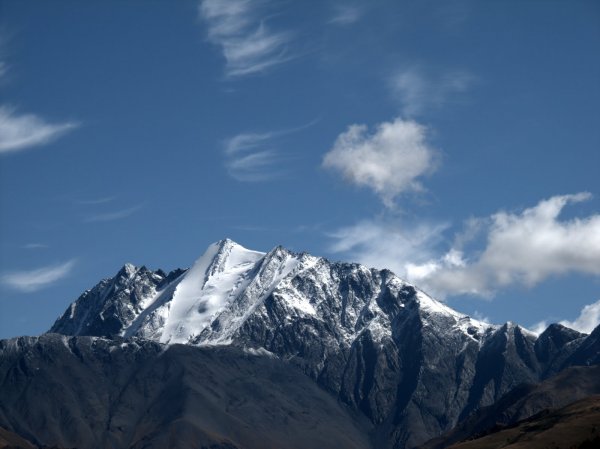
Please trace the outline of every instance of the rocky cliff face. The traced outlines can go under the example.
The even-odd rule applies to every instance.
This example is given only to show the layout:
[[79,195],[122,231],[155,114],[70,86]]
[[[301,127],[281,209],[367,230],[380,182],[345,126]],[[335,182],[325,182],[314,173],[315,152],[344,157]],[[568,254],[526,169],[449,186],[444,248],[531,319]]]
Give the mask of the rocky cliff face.
[[277,358],[230,347],[206,348],[184,345],[167,346],[146,340],[125,340],[94,337],[70,337],[54,334],[47,334],[40,337],[25,337],[0,341],[0,426],[38,445],[90,449],[122,448],[225,449],[296,449],[334,447],[366,449],[371,447],[368,436],[372,427],[368,420],[339,403],[305,375]]
[[295,254],[279,246],[266,254],[245,249],[228,239],[210,246],[204,255],[188,270],[177,270],[169,274],[126,265],[114,278],[102,281],[72,304],[52,328],[51,332],[77,336],[84,335],[146,339],[166,344],[183,343],[201,347],[228,346],[262,351],[299,368],[332,395],[361,413],[375,426],[374,437],[376,447],[413,447],[455,426],[458,421],[480,408],[491,404],[520,383],[538,381],[570,364],[597,363],[599,343],[563,326],[552,326],[539,337],[512,323],[496,326],[480,322],[451,309],[386,270],[369,269],[358,264],[336,263],[306,254]]

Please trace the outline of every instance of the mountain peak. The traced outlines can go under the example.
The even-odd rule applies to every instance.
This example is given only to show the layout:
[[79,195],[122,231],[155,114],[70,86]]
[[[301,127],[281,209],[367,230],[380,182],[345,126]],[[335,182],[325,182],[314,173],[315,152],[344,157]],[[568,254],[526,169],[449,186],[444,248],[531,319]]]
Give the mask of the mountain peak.
[[[80,313],[65,313],[53,331],[81,332],[83,336],[92,330],[99,335],[139,336],[167,343],[228,344],[237,339],[258,321],[266,321],[261,332],[278,333],[280,328],[292,325],[303,326],[310,322],[313,327],[327,329],[338,344],[348,346],[366,330],[377,340],[391,338],[393,323],[399,313],[406,317],[416,310],[423,325],[434,333],[445,332],[458,333],[480,343],[491,325],[473,319],[432,298],[387,270],[370,269],[358,264],[333,262],[305,253],[297,254],[279,245],[267,253],[249,250],[227,237],[211,244],[187,271],[179,270],[167,276],[161,271],[152,271],[126,264],[113,279],[104,281],[70,308]],[[108,319],[111,323],[110,329],[105,329]],[[80,324],[82,320],[95,325]]]
[[[213,276],[217,273],[224,271],[230,268],[255,261],[264,256],[265,253],[249,250],[230,239],[226,238],[210,245],[205,252],[197,262],[202,261],[201,266],[208,262],[208,266],[205,270],[205,274],[206,278]],[[212,259],[209,263],[208,259]]]
[[134,265],[130,263],[125,263],[121,269],[119,271],[117,275],[122,277],[129,278],[136,273],[136,272],[138,268]]

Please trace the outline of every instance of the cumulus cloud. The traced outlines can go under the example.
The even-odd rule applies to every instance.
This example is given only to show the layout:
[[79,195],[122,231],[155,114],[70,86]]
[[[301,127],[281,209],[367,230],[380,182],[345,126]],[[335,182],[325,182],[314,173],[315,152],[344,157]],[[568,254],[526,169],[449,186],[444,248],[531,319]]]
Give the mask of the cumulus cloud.
[[452,95],[463,93],[472,85],[475,79],[469,72],[461,70],[448,71],[440,75],[434,75],[416,67],[412,67],[407,69],[399,70],[393,76],[390,83],[393,92],[399,100],[402,106],[402,111],[405,116],[415,116],[432,109],[437,109],[444,105]]
[[78,126],[78,124],[73,122],[57,123],[52,124],[48,123],[38,116],[31,114],[18,115],[11,109],[4,106],[0,106],[0,154],[22,150],[32,147],[50,143]]
[[208,26],[208,38],[210,42],[221,47],[226,63],[226,74],[230,77],[238,77],[263,72],[292,58],[288,48],[291,37],[290,32],[275,32],[270,29],[265,18],[261,16],[267,5],[267,1],[255,0],[203,0],[200,4],[200,14]]
[[[500,289],[515,285],[531,287],[552,276],[576,273],[600,276],[600,215],[596,214],[585,217],[560,220],[560,214],[567,204],[585,201],[591,197],[587,192],[571,195],[554,196],[520,212],[501,211],[487,218],[470,221],[467,227],[468,231],[458,233],[451,248],[435,257],[445,227],[428,225],[429,232],[406,232],[401,227],[401,223],[383,223],[379,220],[364,222],[353,228],[358,243],[352,244],[352,234],[346,230],[333,234],[334,241],[331,251],[345,253],[359,262],[374,266],[386,266],[440,298],[453,295],[468,294],[485,297],[491,296]],[[474,229],[485,236],[483,247],[465,250],[464,245],[474,233]],[[425,260],[415,257],[422,251],[430,256]],[[404,240],[411,242],[411,246],[398,244]],[[397,236],[389,239],[390,232],[396,232]],[[360,241],[361,231],[365,236]]]
[[26,271],[17,271],[3,274],[0,278],[1,282],[11,288],[24,292],[34,292],[49,286],[68,276],[71,272],[75,265],[75,259],[62,264],[48,266],[37,269]]
[[421,282],[436,291],[446,294],[469,294],[490,296],[498,289],[512,285],[531,287],[550,277],[574,272],[599,276],[600,272],[600,215],[561,220],[559,215],[567,204],[584,201],[592,197],[589,193],[555,196],[540,202],[535,206],[518,213],[500,211],[484,221],[487,240],[485,247],[480,254],[467,256],[459,249],[452,249],[455,255],[449,263],[447,256],[428,263],[433,267],[421,276],[416,276],[415,282]]
[[435,170],[438,153],[427,141],[427,129],[414,121],[397,118],[393,121],[380,123],[370,134],[366,125],[356,124],[349,126],[347,130],[338,136],[331,150],[324,155],[323,166],[341,173],[346,180],[354,184],[371,188],[378,194],[386,206],[391,207],[395,197],[404,192],[424,190],[419,179]]

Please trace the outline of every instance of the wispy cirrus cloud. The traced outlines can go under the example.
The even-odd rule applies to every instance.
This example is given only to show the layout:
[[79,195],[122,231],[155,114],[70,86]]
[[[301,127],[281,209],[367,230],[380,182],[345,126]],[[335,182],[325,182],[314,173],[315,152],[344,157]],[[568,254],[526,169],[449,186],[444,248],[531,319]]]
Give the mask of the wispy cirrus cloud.
[[0,281],[5,285],[11,288],[19,291],[28,293],[37,291],[50,286],[55,283],[68,276],[72,271],[75,266],[76,262],[74,259],[61,264],[51,265],[32,270],[21,271],[17,271],[6,273],[0,276]]
[[277,165],[281,157],[278,152],[273,146],[272,139],[278,134],[275,132],[268,132],[266,133],[256,133],[240,134],[231,138],[226,141],[224,151],[226,159],[225,165],[229,175],[238,181],[255,182],[268,180],[278,176],[282,170]]
[[322,163],[323,167],[337,171],[348,181],[359,186],[369,187],[379,196],[387,207],[393,207],[395,197],[404,192],[423,190],[420,179],[436,169],[439,152],[427,142],[427,128],[414,121],[397,118],[392,121],[378,124],[371,133],[365,124],[350,125],[347,130],[338,136],[332,148],[325,155]]
[[47,144],[55,140],[79,126],[77,122],[49,123],[35,114],[16,114],[14,109],[4,106],[0,106],[0,153],[14,152],[37,146]]
[[255,182],[264,181],[279,177],[288,171],[281,165],[289,159],[289,155],[284,155],[281,150],[282,140],[285,136],[298,132],[314,125],[319,120],[315,120],[297,127],[260,133],[241,133],[226,140],[224,144],[225,166],[229,175],[238,181],[247,182]]
[[449,225],[445,223],[428,223],[408,224],[394,218],[379,217],[372,219],[366,219],[352,225],[346,226],[329,233],[331,240],[329,251],[338,254],[342,254],[349,260],[361,263],[369,267],[384,268],[390,269],[400,276],[406,277],[406,267],[410,264],[415,262],[424,264],[437,255],[436,248]]
[[293,58],[289,48],[292,33],[285,31],[274,32],[267,22],[267,15],[269,7],[269,2],[265,0],[204,0],[200,2],[199,11],[208,28],[208,38],[210,42],[221,47],[226,63],[225,71],[228,77],[239,77],[264,72]]
[[350,25],[360,20],[364,12],[363,8],[357,5],[347,4],[348,3],[342,4],[334,4],[332,17],[330,18],[329,23],[341,26],[345,26]]
[[143,208],[144,204],[139,204],[129,208],[106,212],[94,214],[87,217],[83,220],[85,223],[104,222],[108,222],[123,219],[128,217],[134,214],[138,211]]
[[[559,217],[566,205],[587,200],[591,197],[587,192],[578,194],[554,196],[520,212],[500,211],[488,217],[469,221],[464,230],[453,237],[454,244],[447,251],[439,251],[445,229],[445,224],[432,224],[408,228],[399,220],[366,220],[353,226],[339,230],[331,234],[333,241],[330,249],[347,257],[372,266],[389,268],[440,298],[465,294],[483,297],[490,297],[500,290],[516,286],[532,287],[551,277],[574,273],[600,276],[600,214],[563,220]],[[466,245],[477,235],[483,236],[483,244],[466,250]]]
[[83,205],[95,205],[108,203],[113,201],[118,197],[114,196],[109,196],[111,197],[103,197],[87,199],[75,199],[72,201],[76,204]]
[[470,72],[463,70],[448,70],[439,74],[416,67],[409,68],[396,71],[390,81],[391,90],[401,104],[403,116],[413,117],[429,111],[440,108],[455,95],[464,93],[472,86],[476,79]]
[[9,70],[9,66],[5,59],[6,59],[6,37],[3,32],[3,30],[0,30],[0,82],[3,82],[2,78],[5,78]]
[[23,245],[22,249],[35,250],[40,249],[44,249],[48,248],[48,245],[40,243],[30,243]]

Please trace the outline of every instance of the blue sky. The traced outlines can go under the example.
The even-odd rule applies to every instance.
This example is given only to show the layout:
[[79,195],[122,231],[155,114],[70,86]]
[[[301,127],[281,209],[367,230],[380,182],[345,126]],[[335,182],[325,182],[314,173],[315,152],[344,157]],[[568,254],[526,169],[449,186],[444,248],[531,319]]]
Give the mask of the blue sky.
[[600,5],[594,1],[243,1],[0,1],[0,337],[42,333],[80,293],[128,262],[166,270],[189,266],[211,242],[228,237],[249,248],[266,251],[278,244],[335,260],[357,261],[373,266],[388,267],[460,311],[498,323],[510,320],[534,328],[551,321],[564,321],[584,331],[600,320],[600,82]]

